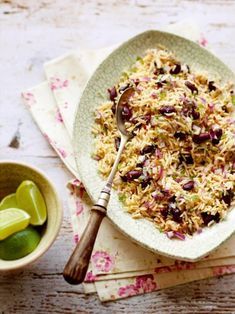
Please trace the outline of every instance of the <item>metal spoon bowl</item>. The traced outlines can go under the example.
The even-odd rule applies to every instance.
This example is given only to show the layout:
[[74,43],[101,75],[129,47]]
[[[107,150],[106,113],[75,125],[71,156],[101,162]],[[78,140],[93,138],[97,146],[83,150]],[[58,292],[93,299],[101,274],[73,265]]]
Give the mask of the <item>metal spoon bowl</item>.
[[99,197],[97,203],[92,206],[90,218],[81,238],[79,242],[75,248],[66,265],[63,272],[64,279],[71,284],[79,284],[83,282],[87,271],[89,262],[95,241],[100,225],[103,219],[106,215],[108,202],[109,202],[112,185],[115,174],[124,148],[129,139],[132,137],[132,134],[127,131],[125,125],[125,120],[123,114],[123,108],[127,105],[130,98],[134,92],[134,88],[130,87],[123,92],[120,97],[116,109],[116,118],[117,126],[121,136],[121,140],[117,155],[111,171],[108,178],[105,186],[102,190]]

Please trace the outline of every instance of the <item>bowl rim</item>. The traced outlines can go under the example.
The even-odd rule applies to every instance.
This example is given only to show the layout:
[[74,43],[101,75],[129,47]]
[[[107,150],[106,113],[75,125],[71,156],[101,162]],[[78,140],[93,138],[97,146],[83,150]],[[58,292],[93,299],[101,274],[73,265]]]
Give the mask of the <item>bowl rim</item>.
[[[53,232],[54,230],[53,236],[51,236],[42,248],[37,252],[38,246],[34,251],[26,256],[16,260],[9,261],[1,260],[5,265],[0,265],[0,273],[3,271],[17,270],[31,264],[40,258],[44,254],[45,254],[52,245],[57,237],[61,228],[62,223],[63,219],[63,209],[61,200],[59,196],[56,188],[54,184],[43,171],[38,168],[38,167],[28,163],[20,161],[10,160],[5,159],[0,161],[0,167],[5,164],[16,165],[24,167],[29,169],[40,175],[51,187],[53,191],[56,203],[57,203],[57,211],[58,215],[54,225]],[[34,254],[31,256],[33,252]]]

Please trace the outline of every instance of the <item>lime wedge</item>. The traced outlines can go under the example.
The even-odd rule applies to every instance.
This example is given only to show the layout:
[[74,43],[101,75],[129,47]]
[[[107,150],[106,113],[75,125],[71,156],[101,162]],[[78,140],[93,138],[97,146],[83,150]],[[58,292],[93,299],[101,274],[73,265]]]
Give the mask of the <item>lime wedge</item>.
[[31,227],[29,227],[24,230],[15,233],[9,237],[2,241],[0,241],[0,259],[7,260],[15,260],[23,257],[35,250],[40,241],[40,235],[36,230]]
[[34,182],[27,180],[21,183],[16,192],[16,197],[17,203],[20,208],[24,208],[25,211],[31,216],[30,223],[30,224],[35,225],[43,225],[47,218],[47,211],[45,202],[43,197],[40,191]]
[[28,226],[30,219],[30,215],[26,212],[20,209],[16,208],[9,208],[0,211],[0,240],[2,240],[6,238],[12,234],[16,232],[24,229]]
[[6,209],[9,208],[17,208],[18,206],[17,207],[16,194],[14,193],[9,195],[8,195],[2,199],[2,201],[0,203],[0,210]]

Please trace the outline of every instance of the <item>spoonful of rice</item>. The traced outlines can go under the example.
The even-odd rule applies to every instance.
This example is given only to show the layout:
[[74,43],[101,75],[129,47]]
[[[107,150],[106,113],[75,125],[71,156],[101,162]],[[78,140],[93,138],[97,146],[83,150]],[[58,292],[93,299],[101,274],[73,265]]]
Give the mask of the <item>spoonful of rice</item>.
[[128,103],[130,98],[134,92],[134,88],[130,87],[123,92],[118,101],[116,109],[116,116],[117,126],[120,133],[121,139],[120,144],[114,164],[108,178],[105,186],[102,190],[99,197],[97,203],[92,206],[90,218],[81,238],[75,249],[69,259],[64,269],[63,274],[64,278],[68,283],[73,284],[79,284],[83,282],[87,271],[89,262],[93,248],[100,225],[103,219],[106,215],[108,202],[109,202],[112,185],[122,153],[127,142],[133,135],[126,130],[125,123],[129,118],[131,112]]

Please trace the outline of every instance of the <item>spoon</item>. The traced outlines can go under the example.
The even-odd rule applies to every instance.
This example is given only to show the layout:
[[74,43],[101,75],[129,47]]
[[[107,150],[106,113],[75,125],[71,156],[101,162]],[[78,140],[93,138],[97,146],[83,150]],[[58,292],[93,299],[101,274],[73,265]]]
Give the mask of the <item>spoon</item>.
[[100,194],[97,203],[92,206],[91,210],[91,214],[87,225],[85,229],[79,242],[75,248],[66,265],[63,272],[63,276],[66,281],[71,284],[79,284],[83,282],[87,271],[89,262],[96,238],[100,225],[103,219],[106,215],[108,202],[109,202],[112,185],[115,174],[124,148],[127,142],[133,135],[127,131],[125,127],[125,120],[123,116],[123,110],[124,106],[128,103],[129,99],[135,90],[132,87],[125,90],[120,97],[117,105],[116,112],[116,117],[117,125],[121,138],[120,144],[114,164],[107,180],[107,182]]

